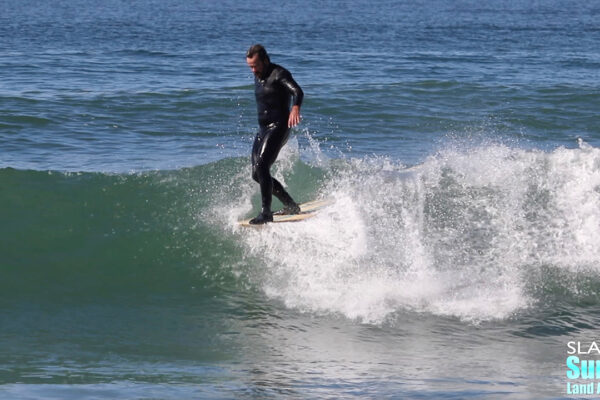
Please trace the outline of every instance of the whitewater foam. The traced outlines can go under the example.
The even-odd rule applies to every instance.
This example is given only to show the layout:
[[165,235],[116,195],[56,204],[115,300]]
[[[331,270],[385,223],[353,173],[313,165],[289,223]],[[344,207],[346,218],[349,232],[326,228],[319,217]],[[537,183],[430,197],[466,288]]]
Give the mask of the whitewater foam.
[[[318,216],[301,223],[272,225],[265,229],[244,232],[242,240],[249,253],[260,260],[264,275],[260,284],[267,295],[281,300],[289,307],[312,313],[335,313],[367,323],[382,323],[396,312],[413,311],[461,318],[466,321],[481,321],[507,318],[535,304],[536,299],[530,288],[531,270],[550,265],[560,269],[600,273],[600,251],[595,243],[600,235],[600,150],[587,145],[574,149],[560,148],[552,152],[530,151],[498,145],[492,145],[464,150],[447,150],[430,157],[420,165],[410,168],[386,158],[371,158],[340,160],[331,167],[329,180],[318,195],[335,199],[334,205],[319,212]],[[279,179],[299,160],[294,147],[277,169]]]

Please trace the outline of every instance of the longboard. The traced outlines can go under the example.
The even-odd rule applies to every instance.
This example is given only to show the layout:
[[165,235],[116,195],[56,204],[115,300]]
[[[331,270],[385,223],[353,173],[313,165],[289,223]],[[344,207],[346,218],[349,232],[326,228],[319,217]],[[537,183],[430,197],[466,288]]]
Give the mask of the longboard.
[[[298,222],[312,217],[316,215],[317,211],[333,203],[333,200],[329,199],[323,199],[319,200],[316,200],[299,204],[301,211],[299,214],[285,215],[277,215],[277,213],[274,213],[273,218],[273,222],[269,222],[272,223]],[[250,219],[243,220],[238,222],[239,226],[252,227],[259,227],[265,225],[254,225],[249,223]]]

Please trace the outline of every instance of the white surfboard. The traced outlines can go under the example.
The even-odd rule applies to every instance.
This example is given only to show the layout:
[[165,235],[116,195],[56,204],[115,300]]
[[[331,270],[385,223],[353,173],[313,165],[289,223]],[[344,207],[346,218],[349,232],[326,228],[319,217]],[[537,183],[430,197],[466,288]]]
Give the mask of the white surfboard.
[[[301,211],[299,214],[283,215],[277,215],[277,213],[274,213],[273,217],[273,221],[266,224],[272,223],[298,222],[312,217],[316,215],[319,210],[329,205],[333,204],[333,199],[322,199],[320,200],[316,200],[299,204]],[[243,220],[238,222],[239,225],[249,227],[259,227],[265,225],[254,225],[249,223],[250,219]]]

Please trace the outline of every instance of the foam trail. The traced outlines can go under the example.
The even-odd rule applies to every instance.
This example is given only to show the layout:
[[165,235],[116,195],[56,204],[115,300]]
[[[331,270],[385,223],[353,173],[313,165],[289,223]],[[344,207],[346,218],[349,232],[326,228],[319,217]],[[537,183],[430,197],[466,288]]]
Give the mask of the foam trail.
[[282,224],[246,233],[242,239],[249,250],[262,261],[265,274],[261,284],[268,295],[281,299],[290,307],[313,313],[336,313],[366,322],[381,323],[396,312],[408,310],[456,317],[470,321],[506,318],[533,305],[536,300],[530,289],[530,270],[550,265],[557,269],[600,274],[600,250],[595,243],[600,234],[600,150],[583,144],[579,149],[558,149],[550,153],[517,149],[501,146],[486,146],[462,151],[448,150],[431,157],[419,166],[409,169],[400,164],[381,158],[340,161],[322,195],[334,198],[337,203],[314,218],[298,224]]

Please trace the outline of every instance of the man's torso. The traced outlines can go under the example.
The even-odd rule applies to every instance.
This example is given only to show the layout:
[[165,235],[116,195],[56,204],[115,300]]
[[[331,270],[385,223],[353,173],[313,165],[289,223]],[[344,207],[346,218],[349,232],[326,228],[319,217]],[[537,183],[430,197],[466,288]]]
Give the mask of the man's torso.
[[276,64],[271,64],[264,77],[261,78],[255,77],[255,92],[257,107],[259,125],[264,126],[274,123],[283,123],[287,124],[289,113],[291,95],[282,82],[282,79],[291,78],[291,74],[284,68]]

